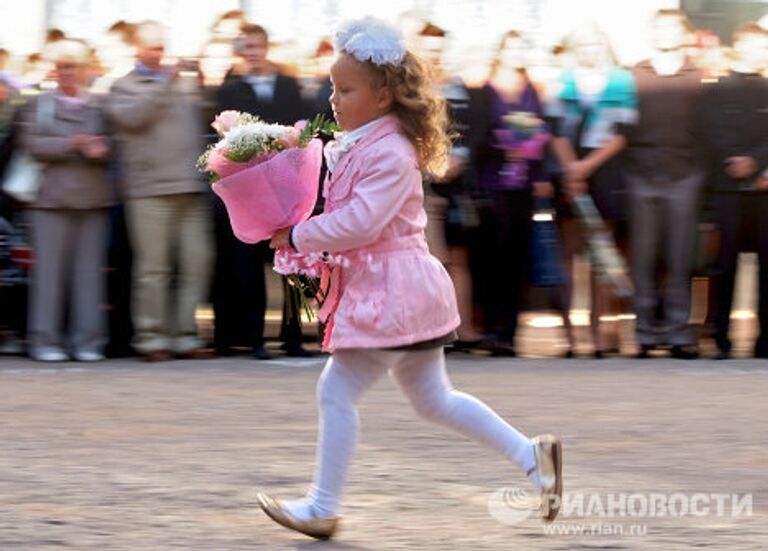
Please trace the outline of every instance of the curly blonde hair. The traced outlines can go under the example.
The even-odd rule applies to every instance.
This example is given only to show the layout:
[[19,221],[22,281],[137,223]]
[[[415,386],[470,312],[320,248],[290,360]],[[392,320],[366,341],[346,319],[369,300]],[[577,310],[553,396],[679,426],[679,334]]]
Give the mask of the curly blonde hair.
[[393,99],[392,110],[399,120],[404,132],[415,148],[421,169],[432,176],[441,176],[446,170],[451,141],[448,131],[449,119],[445,99],[438,93],[432,73],[428,66],[409,50],[405,55],[401,63],[377,65],[369,61],[363,62],[374,77],[374,85],[386,87],[390,90]]

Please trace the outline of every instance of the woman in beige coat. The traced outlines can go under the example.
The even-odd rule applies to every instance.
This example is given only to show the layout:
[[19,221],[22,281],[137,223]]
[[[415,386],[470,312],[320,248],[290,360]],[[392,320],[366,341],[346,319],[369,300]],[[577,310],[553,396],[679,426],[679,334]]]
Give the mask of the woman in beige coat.
[[[31,206],[32,240],[35,256],[29,311],[29,334],[30,356],[40,361],[62,361],[71,358],[81,361],[103,360],[103,347],[106,340],[106,324],[104,314],[105,264],[107,220],[107,207],[113,203],[113,192],[107,180],[107,160],[111,149],[105,131],[101,109],[94,98],[87,93],[87,69],[90,53],[86,44],[66,39],[53,45],[49,55],[56,68],[58,87],[54,92],[38,96],[25,112],[22,135],[24,148],[41,164],[40,185],[36,200]],[[64,314],[67,303],[69,315],[68,332],[64,330]]]

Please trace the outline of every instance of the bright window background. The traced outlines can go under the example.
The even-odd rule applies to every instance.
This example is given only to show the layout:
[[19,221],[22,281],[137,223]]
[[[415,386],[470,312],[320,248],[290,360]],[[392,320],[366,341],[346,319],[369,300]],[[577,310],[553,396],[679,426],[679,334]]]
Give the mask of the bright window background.
[[149,18],[160,20],[169,27],[169,52],[173,55],[197,55],[206,40],[211,23],[219,14],[232,9],[244,9],[252,20],[266,27],[275,42],[290,42],[299,52],[310,52],[323,36],[331,33],[341,19],[374,14],[394,21],[403,11],[414,10],[453,33],[451,56],[455,63],[463,63],[466,59],[485,60],[503,32],[513,28],[523,31],[536,43],[543,46],[555,44],[564,34],[591,18],[602,25],[614,41],[615,48],[622,62],[631,63],[643,57],[647,51],[647,21],[657,8],[680,6],[677,0],[303,0],[0,0],[0,44],[18,54],[39,51],[45,26],[58,27],[70,34],[96,43],[100,34],[116,20],[138,21]]

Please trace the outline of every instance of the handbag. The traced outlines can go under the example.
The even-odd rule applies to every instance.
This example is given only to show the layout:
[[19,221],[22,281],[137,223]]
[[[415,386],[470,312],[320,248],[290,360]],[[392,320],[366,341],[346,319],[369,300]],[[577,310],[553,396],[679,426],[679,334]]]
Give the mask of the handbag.
[[7,168],[6,176],[3,182],[2,188],[5,194],[22,203],[31,203],[36,200],[39,189],[41,168],[40,163],[35,161],[26,153],[17,151],[13,153],[12,157]]
[[[13,152],[2,183],[3,192],[19,202],[26,203],[31,203],[36,200],[40,185],[42,165],[33,159],[28,153],[17,147]],[[43,95],[38,98],[35,121],[37,126],[46,127],[53,122],[55,107],[53,95]]]

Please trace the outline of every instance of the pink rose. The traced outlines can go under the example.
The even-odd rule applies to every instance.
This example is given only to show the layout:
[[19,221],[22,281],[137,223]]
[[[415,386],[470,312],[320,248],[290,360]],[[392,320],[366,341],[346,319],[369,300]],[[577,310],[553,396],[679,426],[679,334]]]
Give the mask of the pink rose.
[[239,124],[240,114],[238,111],[228,110],[222,112],[216,116],[214,121],[211,125],[216,131],[219,136],[221,137],[227,132]]
[[298,140],[300,135],[300,131],[294,127],[288,127],[283,133],[282,137],[279,141],[287,148],[294,147],[298,147]]

